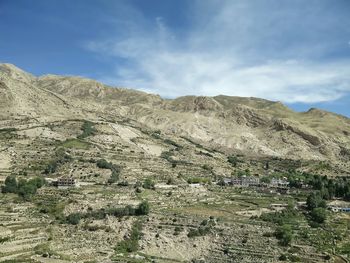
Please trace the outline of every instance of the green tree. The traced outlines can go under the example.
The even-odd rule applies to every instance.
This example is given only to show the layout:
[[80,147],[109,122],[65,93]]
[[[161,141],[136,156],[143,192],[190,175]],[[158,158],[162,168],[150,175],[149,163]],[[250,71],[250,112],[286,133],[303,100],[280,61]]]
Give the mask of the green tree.
[[34,178],[29,180],[29,183],[34,185],[38,188],[41,188],[45,183],[45,179],[41,177],[36,177]]
[[2,186],[2,192],[5,193],[17,193],[17,181],[15,176],[7,176],[5,180],[5,184],[6,185]]
[[28,182],[24,180],[20,180],[18,183],[18,192],[17,190],[18,195],[22,197],[23,199],[28,200],[29,200],[31,196],[32,196],[36,193],[37,189],[37,187],[35,184]]
[[321,207],[317,207],[312,210],[310,214],[311,218],[311,220],[317,223],[319,223],[321,224],[325,222],[327,215],[326,211],[325,209]]
[[309,210],[313,210],[314,208],[321,207],[326,207],[326,203],[325,200],[323,200],[319,192],[312,192],[307,198],[307,206]]
[[89,121],[84,121],[84,122],[81,128],[82,132],[82,134],[78,136],[78,139],[83,139],[91,135],[95,135],[97,131],[94,127],[94,123],[93,123]]
[[288,246],[291,242],[293,237],[293,234],[292,229],[290,225],[284,225],[282,226],[277,228],[275,232],[276,239],[277,238],[280,242],[280,244],[284,246]]

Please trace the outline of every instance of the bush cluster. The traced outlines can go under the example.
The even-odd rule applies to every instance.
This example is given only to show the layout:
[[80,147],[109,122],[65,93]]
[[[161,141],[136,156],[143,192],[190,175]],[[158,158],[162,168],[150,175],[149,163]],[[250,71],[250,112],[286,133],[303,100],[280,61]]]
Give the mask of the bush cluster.
[[137,216],[146,215],[150,212],[150,207],[147,201],[142,201],[136,208],[128,205],[128,206],[123,207],[119,208],[111,208],[101,209],[94,211],[89,211],[85,213],[73,213],[67,216],[66,218],[66,222],[74,225],[79,224],[80,220],[84,218],[92,218],[98,220],[106,218],[107,215],[112,215],[116,217],[131,216]]
[[298,222],[301,215],[298,212],[298,211],[292,208],[287,208],[287,209],[280,211],[273,212],[267,213],[263,213],[260,217],[261,220],[274,223],[280,225],[288,224],[292,224]]
[[27,180],[23,179],[20,179],[17,181],[16,177],[12,176],[8,176],[7,178],[6,176],[4,187],[3,185],[1,189],[2,193],[13,193],[17,194],[26,200],[31,199],[29,198],[35,194],[36,194],[38,188],[42,187],[44,185],[45,181],[44,179],[40,177],[36,177],[32,179]]

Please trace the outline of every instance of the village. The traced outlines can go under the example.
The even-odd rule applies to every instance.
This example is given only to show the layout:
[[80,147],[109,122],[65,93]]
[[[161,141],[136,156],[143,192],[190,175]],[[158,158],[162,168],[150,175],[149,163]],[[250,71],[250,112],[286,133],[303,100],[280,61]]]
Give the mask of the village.
[[[225,187],[233,187],[253,190],[258,193],[279,194],[287,195],[288,194],[297,194],[301,191],[308,193],[312,191],[309,185],[301,183],[300,188],[291,188],[288,180],[286,177],[282,178],[273,178],[267,182],[263,179],[262,181],[258,176],[246,176],[245,175],[238,177],[225,177],[219,180],[216,184]],[[81,182],[71,177],[60,177],[56,179],[47,178],[48,185],[62,189],[73,187],[79,187],[83,185],[87,185],[90,183]],[[336,198],[327,204],[327,209],[333,212],[339,212],[350,213],[350,202],[346,202]],[[186,184],[179,185],[159,184],[154,184],[155,189],[176,189],[179,187],[186,188]],[[282,209],[288,207],[288,203],[271,203],[269,208],[276,209]],[[300,208],[302,209],[306,207],[306,201],[300,201],[296,203],[296,208]],[[199,183],[192,183],[189,187],[198,187],[202,185]]]
[[[1,152],[2,156],[10,156],[13,160],[12,165],[0,170],[2,186],[6,186],[6,177],[17,179],[17,191],[9,188],[0,195],[1,206],[0,215],[2,222],[0,229],[0,262],[14,259],[45,263],[88,262],[93,258],[98,262],[128,262],[136,259],[142,262],[224,262],[280,262],[279,258],[299,258],[304,262],[326,262],[333,249],[333,239],[323,227],[327,227],[341,233],[342,239],[336,246],[336,253],[346,253],[348,203],[345,199],[345,191],[332,192],[328,186],[331,179],[296,171],[301,165],[298,161],[279,159],[268,159],[270,168],[266,168],[266,159],[253,159],[245,156],[219,152],[194,143],[187,139],[168,137],[127,124],[111,124],[103,122],[94,124],[98,134],[82,139],[71,139],[73,131],[76,137],[80,135],[84,121],[56,123],[49,128],[57,133],[61,133],[68,138],[61,141],[41,137],[35,133],[28,133],[24,136],[13,134],[7,142],[9,149]],[[307,200],[309,195],[327,188],[329,190],[327,202],[327,218],[319,227],[311,219]],[[44,179],[46,183],[25,195],[23,191],[32,187],[23,187],[26,181],[31,186]],[[148,215],[140,215],[135,212],[144,201],[149,205]],[[287,236],[282,239],[274,233],[284,225],[294,227],[283,232]],[[136,241],[129,238],[137,226],[142,233]],[[33,137],[31,146],[35,151],[28,151],[24,144]],[[304,167],[312,171],[315,163],[305,163]],[[334,185],[341,181],[332,176],[331,170],[329,178],[335,178]],[[235,165],[231,163],[232,158],[240,161]],[[306,243],[307,250],[299,248]],[[129,252],[124,248],[130,245]]]

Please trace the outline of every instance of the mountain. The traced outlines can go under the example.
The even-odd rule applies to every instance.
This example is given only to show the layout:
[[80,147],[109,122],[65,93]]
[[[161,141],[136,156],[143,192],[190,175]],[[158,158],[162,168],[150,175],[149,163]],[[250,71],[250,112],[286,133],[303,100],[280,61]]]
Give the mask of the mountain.
[[173,99],[163,99],[159,96],[129,89],[111,87],[89,79],[77,77],[49,75],[36,77],[10,64],[0,64],[0,116],[3,126],[11,120],[29,119],[41,122],[79,118],[93,120],[130,119],[149,128],[180,137],[188,137],[207,146],[226,152],[233,152],[255,156],[270,156],[297,159],[309,159],[339,161],[348,161],[350,156],[350,120],[343,116],[316,109],[300,113],[293,111],[281,103],[257,98],[248,98],[224,96],[207,97],[203,96],[186,96]]
[[[129,89],[109,87],[93,80],[77,77],[48,75],[36,77],[10,64],[1,64],[0,72],[0,262],[75,263],[100,262],[110,263],[123,262],[193,263],[198,262],[223,263],[274,262],[348,262],[350,234],[348,215],[339,211],[348,211],[350,196],[350,136],[350,122],[346,117],[316,109],[298,114],[281,103],[257,98],[188,96],[165,100],[159,96]],[[330,211],[323,209],[326,204]]]

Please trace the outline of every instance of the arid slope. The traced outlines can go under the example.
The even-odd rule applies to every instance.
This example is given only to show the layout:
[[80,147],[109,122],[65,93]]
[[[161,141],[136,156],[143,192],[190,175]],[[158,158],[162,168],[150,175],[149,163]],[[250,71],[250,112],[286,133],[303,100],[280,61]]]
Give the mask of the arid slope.
[[159,96],[129,89],[109,87],[95,81],[78,77],[70,77],[50,75],[36,77],[21,70],[10,64],[1,64],[0,69],[0,116],[2,122],[1,126],[7,127],[11,126],[11,121],[28,118],[41,122],[63,119],[84,118],[94,120],[128,118],[148,126],[150,128],[179,136],[190,137],[194,140],[223,151],[234,152],[239,152],[249,155],[264,155],[298,159],[313,159],[337,161],[348,161],[350,156],[350,120],[346,117],[316,109],[301,113],[294,112],[281,103],[255,98],[247,98],[223,96],[209,97],[184,96],[171,100],[163,99]]

